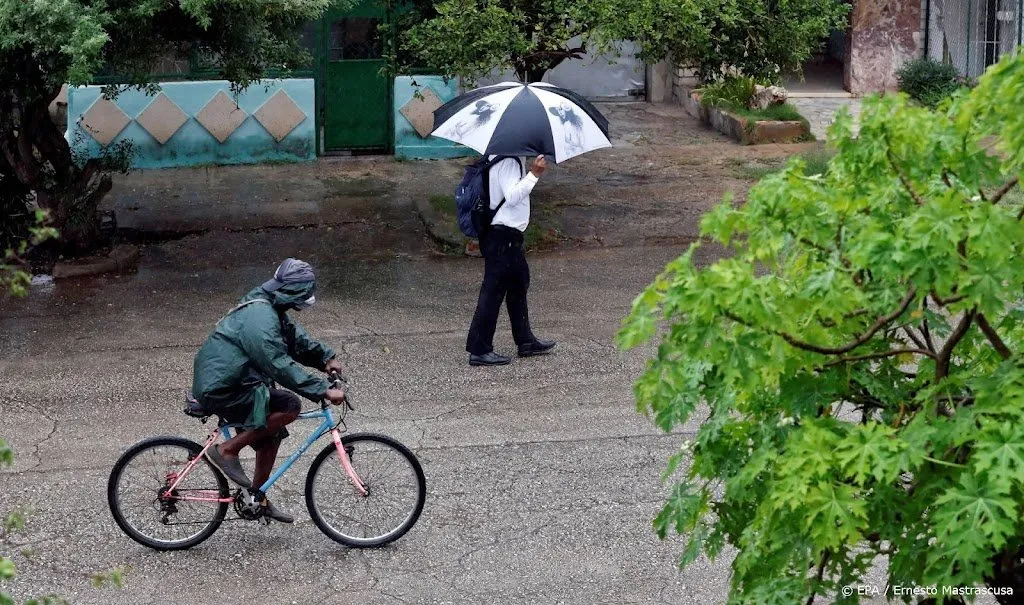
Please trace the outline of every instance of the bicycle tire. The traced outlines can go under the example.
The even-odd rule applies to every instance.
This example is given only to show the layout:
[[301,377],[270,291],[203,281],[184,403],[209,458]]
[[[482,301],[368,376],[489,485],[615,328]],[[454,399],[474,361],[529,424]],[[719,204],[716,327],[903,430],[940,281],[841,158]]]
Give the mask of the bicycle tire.
[[361,537],[347,534],[334,526],[325,516],[318,505],[316,491],[317,481],[330,458],[337,455],[336,446],[331,442],[318,455],[311,465],[306,479],[305,494],[307,508],[313,521],[322,532],[334,541],[354,548],[374,548],[384,546],[402,537],[415,525],[423,510],[426,498],[426,479],[418,459],[406,446],[387,436],[368,433],[358,433],[342,437],[342,443],[347,448],[353,448],[352,463],[361,479],[367,483],[370,491],[368,496],[360,496],[338,465],[337,471],[344,480],[345,492],[358,500],[372,498],[376,490],[381,494],[394,486],[383,487],[375,483],[376,479],[371,472],[364,476],[365,466],[361,472],[365,455],[360,449],[376,447],[391,450],[407,463],[415,482],[415,486],[407,486],[414,494],[414,501],[401,522],[379,535]]
[[[183,550],[197,545],[212,536],[220,526],[226,516],[228,508],[228,503],[210,503],[211,510],[216,505],[216,509],[208,524],[199,532],[182,540],[161,540],[145,533],[130,522],[122,510],[119,489],[124,471],[132,461],[148,450],[163,446],[177,447],[187,450],[189,456],[199,455],[203,446],[193,441],[179,437],[161,436],[147,439],[135,444],[124,453],[115,464],[109,477],[107,491],[108,505],[115,521],[122,531],[136,542],[158,551]],[[230,496],[228,481],[219,470],[214,467],[204,458],[200,464],[205,464],[212,472],[216,480],[218,492],[222,498]]]

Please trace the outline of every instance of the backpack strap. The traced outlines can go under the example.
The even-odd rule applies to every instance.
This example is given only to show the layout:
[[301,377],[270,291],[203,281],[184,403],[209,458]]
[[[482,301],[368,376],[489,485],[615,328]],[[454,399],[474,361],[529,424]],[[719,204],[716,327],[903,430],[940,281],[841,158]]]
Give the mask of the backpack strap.
[[[520,168],[521,178],[524,176],[523,171],[523,165],[520,159],[514,156],[498,156],[493,160],[488,161],[484,169],[484,190],[487,197],[487,207],[490,208],[490,198],[489,175],[490,169],[498,163],[507,159],[515,159]],[[495,216],[507,200],[503,197],[493,211],[492,217]]]
[[270,300],[262,299],[255,299],[242,303],[236,306],[227,313],[215,324],[219,326],[222,321],[235,312],[243,308],[255,303],[260,303],[271,304]]

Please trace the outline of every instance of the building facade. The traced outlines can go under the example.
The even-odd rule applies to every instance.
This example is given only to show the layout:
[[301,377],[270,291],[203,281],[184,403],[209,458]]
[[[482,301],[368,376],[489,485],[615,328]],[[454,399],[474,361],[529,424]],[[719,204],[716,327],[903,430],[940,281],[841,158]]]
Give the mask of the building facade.
[[[467,149],[431,136],[433,110],[459,93],[458,83],[427,74],[396,77],[386,76],[386,61],[380,27],[392,17],[384,2],[366,1],[348,10],[331,9],[317,22],[308,25],[302,39],[314,60],[310,68],[260,82],[242,91],[233,91],[229,82],[219,79],[217,69],[196,56],[168,58],[155,70],[154,79],[161,83],[159,93],[129,90],[110,100],[102,97],[102,87],[119,81],[115,75],[98,79],[94,85],[67,90],[67,138],[78,154],[95,157],[130,146],[135,168],[306,161],[331,154],[392,153],[403,158],[440,158],[467,155]],[[558,66],[546,79],[594,98],[617,100],[645,100],[647,67],[628,52],[617,58],[590,57]],[[496,73],[498,80],[508,76]]]
[[987,67],[999,61],[1002,57],[1017,51],[1024,41],[1024,0],[924,0],[925,29],[924,54],[931,59],[952,64],[964,77],[975,78],[982,74]]

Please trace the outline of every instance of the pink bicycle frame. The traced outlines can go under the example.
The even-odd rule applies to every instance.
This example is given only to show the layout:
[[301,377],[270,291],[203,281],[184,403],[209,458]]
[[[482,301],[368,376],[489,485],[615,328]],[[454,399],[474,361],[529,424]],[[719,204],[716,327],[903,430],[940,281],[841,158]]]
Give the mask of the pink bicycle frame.
[[[322,419],[321,424],[259,489],[265,494],[270,488],[311,445],[327,432],[331,433],[338,455],[341,467],[358,494],[365,497],[369,493],[364,483],[359,477],[352,465],[350,458],[341,440],[341,434],[336,425],[334,417],[330,409],[325,406],[319,410],[304,412],[298,416],[303,419]],[[216,444],[222,435],[226,439],[230,437],[227,427],[218,427],[210,433],[199,455],[192,457],[181,471],[168,473],[167,480],[169,485],[162,498],[172,500],[228,503],[233,502],[234,497],[221,497],[217,490],[197,490],[187,495],[178,494],[171,496],[174,491],[206,454],[207,450]]]

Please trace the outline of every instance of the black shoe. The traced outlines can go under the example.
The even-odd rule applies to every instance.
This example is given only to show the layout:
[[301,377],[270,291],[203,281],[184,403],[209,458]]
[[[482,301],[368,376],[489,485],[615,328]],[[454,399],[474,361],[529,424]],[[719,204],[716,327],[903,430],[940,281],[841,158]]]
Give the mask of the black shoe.
[[247,476],[237,457],[231,458],[223,456],[219,450],[219,446],[214,445],[206,450],[206,456],[213,466],[216,468],[229,479],[241,487],[249,488],[253,487],[251,481]]
[[263,505],[264,507],[264,516],[271,519],[284,523],[292,524],[295,520],[294,517],[278,509],[266,498]]
[[537,339],[530,343],[518,347],[518,355],[521,357],[528,357],[546,354],[552,350],[556,346],[556,342]]
[[469,361],[469,365],[474,366],[493,366],[506,365],[511,362],[511,358],[497,354],[492,351],[483,355],[470,355]]

